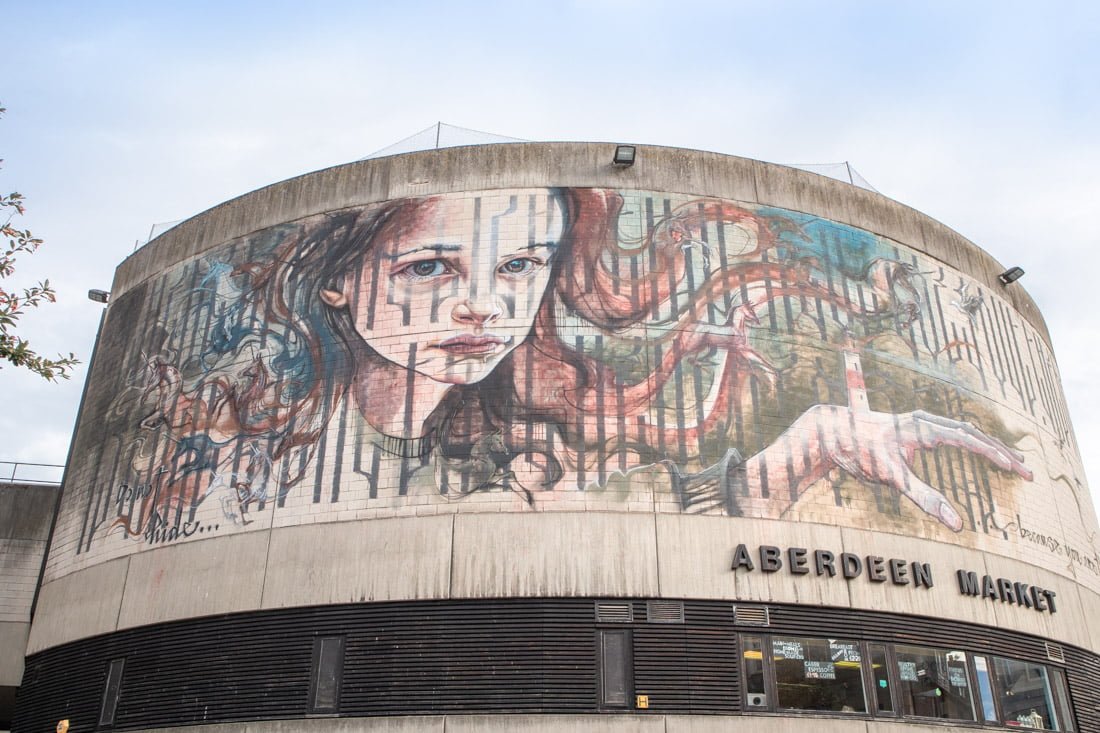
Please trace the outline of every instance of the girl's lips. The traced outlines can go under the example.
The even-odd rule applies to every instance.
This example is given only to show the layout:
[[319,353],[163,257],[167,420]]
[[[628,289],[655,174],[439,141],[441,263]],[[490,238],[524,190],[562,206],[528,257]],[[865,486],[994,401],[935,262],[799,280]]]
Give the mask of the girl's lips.
[[507,339],[494,334],[474,335],[464,334],[450,337],[438,343],[435,347],[452,354],[461,355],[476,355],[491,354],[507,343]]

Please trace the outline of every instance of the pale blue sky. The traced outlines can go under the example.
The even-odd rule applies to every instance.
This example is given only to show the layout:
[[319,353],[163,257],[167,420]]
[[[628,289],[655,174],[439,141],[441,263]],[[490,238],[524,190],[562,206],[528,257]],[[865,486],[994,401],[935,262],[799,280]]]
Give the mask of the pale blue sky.
[[[155,223],[180,219],[260,186],[315,169],[355,160],[439,121],[525,139],[626,141],[700,148],[784,163],[849,162],[880,191],[945,222],[1008,264],[1028,270],[1021,284],[1035,297],[1051,328],[1079,439],[1095,484],[1100,478],[1100,352],[1093,277],[1100,241],[1094,221],[1100,196],[1100,3],[980,2],[663,2],[600,0],[553,3],[191,2],[44,2],[2,2],[7,55],[0,99],[9,111],[0,122],[0,188],[24,192],[30,207],[23,223],[48,242],[39,254],[22,262],[19,280],[49,277],[59,290],[60,303],[25,318],[23,332],[38,349],[89,355],[100,308],[84,299],[88,287],[109,288],[114,268]],[[85,372],[58,387],[3,368],[0,459],[63,463]]]

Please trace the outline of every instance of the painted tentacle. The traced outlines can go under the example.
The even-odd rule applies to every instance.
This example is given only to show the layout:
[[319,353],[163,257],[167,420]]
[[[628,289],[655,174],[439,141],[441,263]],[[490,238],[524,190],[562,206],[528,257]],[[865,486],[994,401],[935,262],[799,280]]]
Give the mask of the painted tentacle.
[[[723,202],[691,202],[680,207],[670,216],[658,222],[644,239],[626,249],[619,240],[617,222],[624,202],[618,194],[600,190],[582,189],[573,193],[572,252],[578,265],[575,271],[562,273],[556,287],[566,307],[613,330],[636,323],[649,315],[654,305],[666,301],[683,281],[687,267],[684,247],[698,238],[703,227],[710,223],[736,225],[751,228],[755,235],[755,247],[750,251],[740,253],[740,257],[754,255],[776,244],[778,225],[738,207]],[[631,271],[639,259],[646,260],[644,274]],[[621,273],[614,272],[613,263],[621,264]]]

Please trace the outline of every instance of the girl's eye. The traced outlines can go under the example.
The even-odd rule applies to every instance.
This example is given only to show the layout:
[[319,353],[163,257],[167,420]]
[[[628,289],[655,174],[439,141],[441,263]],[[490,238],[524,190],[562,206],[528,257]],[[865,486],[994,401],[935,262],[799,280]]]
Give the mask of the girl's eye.
[[414,281],[424,280],[439,277],[447,274],[451,271],[447,263],[439,259],[433,259],[431,260],[424,260],[411,263],[398,270],[395,275],[404,279]]
[[505,262],[498,267],[498,272],[503,274],[515,276],[528,274],[534,271],[541,263],[533,259],[527,258],[517,258]]

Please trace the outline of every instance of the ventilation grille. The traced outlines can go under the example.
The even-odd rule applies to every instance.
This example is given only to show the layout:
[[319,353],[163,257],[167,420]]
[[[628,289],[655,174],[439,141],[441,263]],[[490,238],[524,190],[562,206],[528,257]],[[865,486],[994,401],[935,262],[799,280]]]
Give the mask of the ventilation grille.
[[1046,653],[1047,657],[1049,660],[1064,664],[1066,660],[1064,654],[1063,649],[1060,645],[1048,643],[1045,643]]
[[742,606],[736,605],[733,607],[734,617],[734,623],[738,625],[763,626],[770,626],[770,620],[769,608],[766,606]]
[[684,605],[682,601],[647,601],[647,620],[652,623],[682,624],[685,622],[684,609]]
[[595,603],[596,621],[603,623],[628,623],[633,622],[634,618],[632,604],[628,602],[599,602]]

